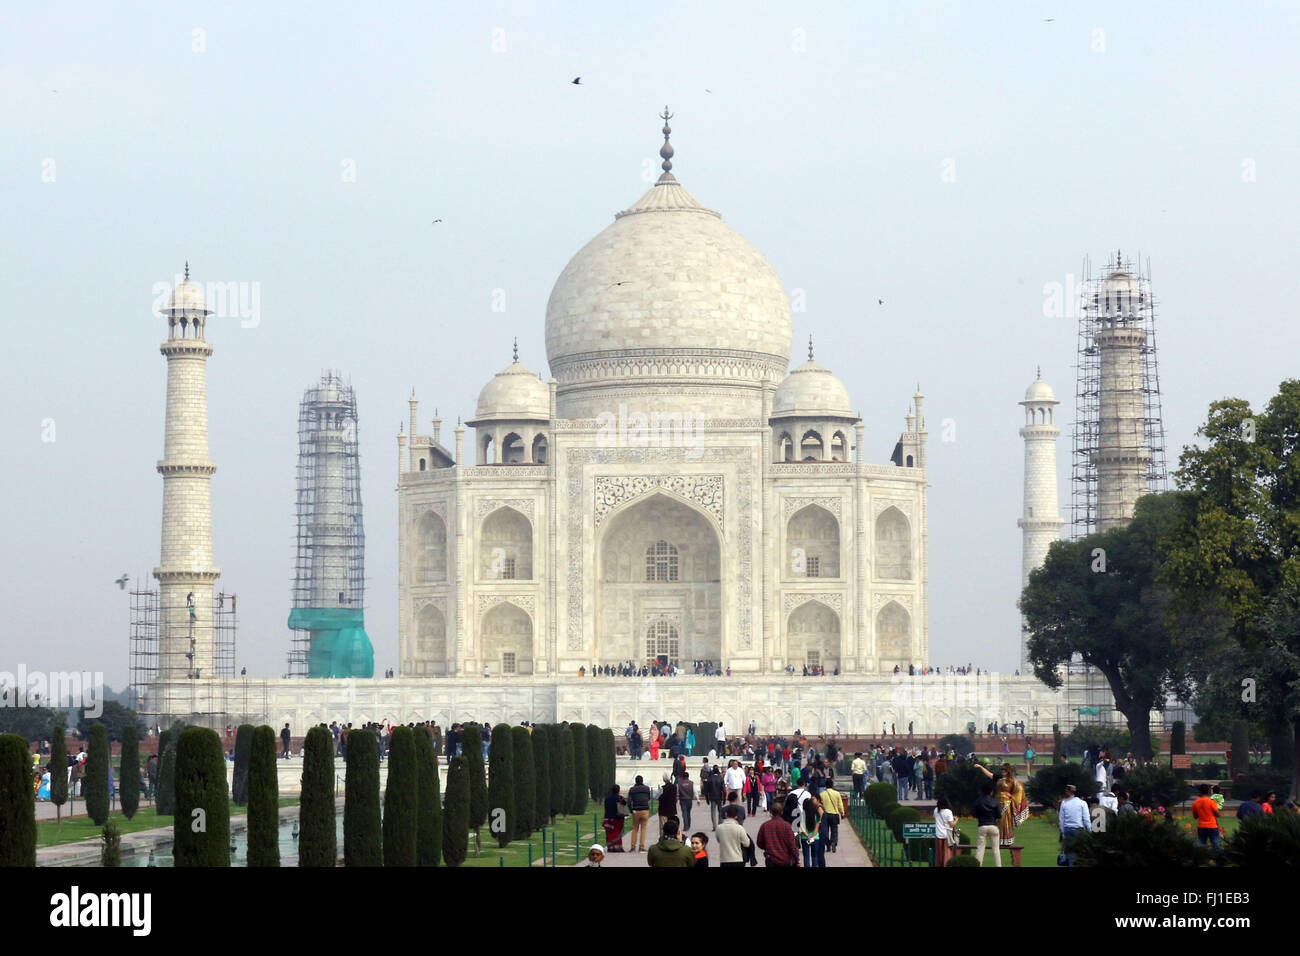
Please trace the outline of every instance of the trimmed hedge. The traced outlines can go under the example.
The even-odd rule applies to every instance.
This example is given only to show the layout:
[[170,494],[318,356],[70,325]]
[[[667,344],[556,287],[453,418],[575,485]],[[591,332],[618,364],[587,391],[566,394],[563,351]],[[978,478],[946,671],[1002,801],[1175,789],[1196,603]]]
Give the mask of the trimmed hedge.
[[951,858],[945,865],[945,867],[954,867],[958,868],[969,867],[979,867],[979,863],[972,854],[961,854]]
[[515,823],[513,752],[513,738],[511,726],[503,723],[494,727],[490,743],[488,797],[488,818],[491,832],[496,836],[500,847],[504,847],[512,840]]
[[470,793],[467,765],[464,757],[455,757],[450,761],[446,791],[446,800],[443,817],[443,859],[447,866],[454,867],[461,865],[466,860],[468,849],[468,829]]
[[61,832],[61,809],[68,799],[68,775],[66,771],[67,760],[66,743],[66,731],[62,724],[56,724],[51,742],[51,750],[50,763],[53,768],[65,768],[65,772],[61,774],[56,772],[51,772],[50,802],[56,806],[56,816],[58,820],[58,827]]
[[154,802],[157,815],[173,815],[175,811],[175,758],[178,739],[185,726],[182,722],[178,722],[159,736],[159,761],[156,792]]
[[513,768],[515,817],[513,835],[517,839],[528,839],[532,834],[535,812],[536,782],[534,764],[532,757],[531,736],[527,728],[522,726],[511,727]]
[[574,770],[574,745],[571,725],[561,724],[558,733],[560,742],[559,751],[560,755],[559,770],[559,775],[561,786],[561,795],[560,812],[567,815],[570,810],[573,798]]
[[1224,859],[1232,865],[1269,868],[1288,867],[1294,870],[1300,867],[1300,815],[1283,811],[1269,815],[1261,814],[1242,820],[1236,830],[1224,845]]
[[570,814],[584,814],[587,804],[587,796],[589,772],[588,767],[587,728],[583,723],[570,723],[570,730],[573,742],[573,781],[568,810]]
[[32,783],[29,744],[25,738],[15,734],[2,734],[0,738],[0,867],[36,867],[36,840],[35,797]]
[[614,733],[611,728],[605,728],[603,732],[605,777],[602,783],[602,796],[609,793],[616,780],[616,746]]
[[344,820],[344,865],[350,867],[377,867],[383,865],[379,788],[379,762],[376,736],[371,730],[355,729],[350,732],[347,751]]
[[116,822],[111,820],[104,827],[101,833],[101,867],[121,867],[121,834]]
[[106,725],[97,722],[91,725],[86,765],[85,792],[85,802],[88,815],[96,826],[103,827],[108,819],[110,808],[109,777],[110,767],[110,754]]
[[956,816],[968,816],[972,814],[971,806],[982,791],[983,785],[994,783],[972,763],[968,761],[954,761],[949,763],[947,771],[936,776],[933,788],[934,798],[946,798]]
[[563,800],[564,784],[561,756],[561,747],[560,724],[547,725],[547,742],[549,753],[549,796],[548,800],[549,818],[552,823],[568,804]]
[[589,725],[586,729],[587,755],[587,794],[593,802],[602,799],[608,788],[601,788],[604,777],[602,754],[602,746],[603,732],[601,728]]
[[1127,814],[1108,821],[1108,830],[1103,833],[1083,833],[1073,844],[1077,867],[1134,868],[1175,868],[1200,866],[1210,860],[1209,848],[1198,846],[1194,837],[1175,823],[1152,820],[1140,814]]
[[334,745],[330,731],[326,727],[315,726],[310,729],[305,740],[300,803],[300,831],[298,849],[299,867],[335,867],[338,855],[336,825]]
[[212,730],[200,727],[187,727],[180,734],[175,746],[175,813],[173,823],[174,844],[173,849],[174,867],[230,867],[229,795],[225,760],[220,737]]
[[[139,807],[140,789],[139,726],[134,722],[127,722],[122,729],[122,740],[119,779],[119,803],[124,816],[128,820],[132,819]],[[66,758],[61,756],[56,762],[52,745],[51,764],[56,768],[62,767],[66,762]],[[54,779],[60,776],[57,772],[51,774],[51,794],[53,797]],[[64,794],[66,797],[66,777],[64,777]]]
[[1077,794],[1081,799],[1088,800],[1099,792],[1100,786],[1091,772],[1074,763],[1055,763],[1042,768],[1026,783],[1026,792],[1029,800],[1047,807],[1057,807],[1066,795],[1065,784],[1072,783],[1077,787]]
[[879,817],[883,808],[892,803],[897,804],[897,789],[892,783],[878,782],[868,786],[864,793],[864,800],[869,808]]
[[424,867],[435,867],[441,864],[442,856],[442,812],[438,761],[434,751],[432,733],[426,725],[415,729],[415,740],[419,778],[417,826],[417,865]]
[[417,842],[419,794],[419,772],[413,729],[405,725],[393,728],[388,757],[388,772],[382,824],[384,866],[389,867],[413,867],[417,865]]
[[896,841],[903,845],[911,860],[916,861],[928,860],[931,847],[929,841],[914,839],[906,842],[903,835],[903,825],[922,822],[922,816],[919,811],[911,807],[899,806],[886,816],[886,823],[893,834]]
[[279,821],[279,796],[276,734],[270,726],[260,725],[248,734],[249,761],[246,780],[247,824],[247,867],[277,867],[281,865],[278,841]]
[[468,828],[477,832],[487,819],[488,801],[486,775],[483,759],[481,726],[477,724],[469,724],[464,728],[462,753],[465,756],[470,790],[469,817]]
[[1169,807],[1181,802],[1190,796],[1192,788],[1181,779],[1180,773],[1168,768],[1152,764],[1135,768],[1124,775],[1123,787],[1128,791],[1130,800],[1137,806],[1150,807]]
[[534,803],[534,828],[540,830],[550,823],[550,798],[551,794],[550,767],[551,750],[549,740],[551,731],[544,724],[533,727],[532,740],[532,752],[536,785]]
[[234,747],[234,765],[231,792],[232,799],[236,806],[247,806],[249,798],[249,786],[248,779],[254,726],[250,724],[241,724],[236,731]]

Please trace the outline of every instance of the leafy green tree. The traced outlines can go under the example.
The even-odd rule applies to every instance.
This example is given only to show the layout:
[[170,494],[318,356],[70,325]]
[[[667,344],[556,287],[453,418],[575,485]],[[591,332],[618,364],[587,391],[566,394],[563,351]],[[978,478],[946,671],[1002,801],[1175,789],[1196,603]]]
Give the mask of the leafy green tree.
[[534,809],[534,828],[539,830],[545,827],[550,820],[550,797],[551,793],[549,728],[543,724],[533,727],[532,748],[536,785]]
[[257,726],[249,735],[249,762],[246,781],[247,827],[247,866],[252,867],[278,867],[280,863],[278,835],[279,827],[279,795],[278,770],[275,732],[269,725]]
[[1064,740],[1060,730],[1059,724],[1054,723],[1052,727],[1054,748],[1053,753],[1054,762],[1062,762],[1065,758],[1065,749]]
[[91,724],[86,766],[85,801],[88,815],[96,825],[102,827],[108,820],[110,809],[110,794],[109,779],[111,758],[106,726],[101,723]]
[[1190,787],[1170,768],[1151,764],[1135,768],[1127,773],[1123,779],[1123,786],[1128,791],[1130,799],[1135,805],[1145,807],[1171,807],[1185,800],[1190,794]]
[[512,728],[508,724],[502,723],[494,726],[490,742],[489,765],[488,806],[490,829],[497,839],[500,847],[504,847],[513,839],[516,811],[514,794],[515,786]]
[[881,816],[882,809],[890,803],[897,801],[897,791],[895,785],[885,782],[878,782],[867,786],[864,792],[864,801],[877,817]]
[[332,736],[328,728],[316,726],[309,730],[304,743],[304,757],[301,781],[300,814],[300,829],[298,851],[300,867],[335,867],[337,860],[336,805],[335,800],[335,750]]
[[463,864],[468,855],[469,809],[470,798],[468,773],[464,756],[451,759],[449,766],[443,820],[443,860],[448,867],[456,867]]
[[1027,652],[1037,677],[1053,689],[1064,683],[1058,668],[1077,654],[1106,678],[1118,709],[1123,714],[1133,738],[1133,751],[1140,760],[1150,760],[1150,711],[1162,707],[1169,695],[1189,700],[1197,677],[1203,673],[1205,655],[1223,633],[1224,617],[1213,607],[1190,613],[1175,603],[1170,587],[1156,582],[1163,565],[1157,543],[1173,528],[1176,517],[1177,493],[1140,497],[1130,524],[1074,541],[1054,541],[1043,565],[1031,573],[1020,603],[1029,634]]
[[574,794],[574,740],[571,725],[561,724],[558,731],[560,756],[559,767],[559,774],[561,786],[561,812],[566,815],[570,812]]
[[51,740],[51,752],[50,759],[51,771],[50,802],[56,806],[57,829],[61,834],[61,809],[68,799],[68,783],[66,743],[66,731],[62,723],[57,723],[54,728]]
[[549,798],[548,805],[550,822],[554,823],[557,815],[562,813],[567,804],[564,799],[564,778],[561,757],[561,748],[560,725],[552,724],[547,727],[547,744],[549,752]]
[[[140,793],[139,725],[133,722],[125,725],[122,729],[122,734],[119,777],[120,805],[124,816],[130,821],[138,810]],[[52,774],[51,785],[52,794],[54,777],[59,776],[57,772]],[[62,766],[62,761],[54,766]]]
[[1038,770],[1025,786],[1028,799],[1045,807],[1058,807],[1066,795],[1066,784],[1074,784],[1080,799],[1089,800],[1099,792],[1100,786],[1091,772],[1074,763],[1060,763],[1049,765]]
[[32,783],[31,758],[27,739],[15,734],[2,734],[0,738],[0,867],[36,867],[36,839],[35,798]]
[[417,834],[417,864],[422,867],[438,867],[442,860],[442,812],[438,761],[434,751],[431,729],[423,725],[415,728],[415,740],[419,773],[418,792],[419,800]]
[[603,736],[602,729],[589,724],[586,729],[587,749],[587,784],[586,791],[592,801],[600,800],[603,796],[602,786],[603,772],[603,764],[601,750]]
[[1112,818],[1105,833],[1083,833],[1074,844],[1076,865],[1082,867],[1137,868],[1185,868],[1203,865],[1210,859],[1208,848],[1198,846],[1194,838],[1175,823],[1150,819],[1138,813]]
[[1232,725],[1230,775],[1234,778],[1250,772],[1250,728],[1248,722],[1243,720],[1235,720]]
[[383,831],[383,858],[386,867],[415,867],[418,860],[417,843],[419,796],[418,792],[419,776],[416,747],[412,728],[403,726],[393,728],[388,757],[388,777],[384,796]]
[[1164,575],[1187,608],[1219,608],[1229,617],[1230,648],[1209,658],[1209,674],[1200,681],[1194,703],[1203,723],[1244,718],[1270,734],[1287,725],[1292,729],[1292,790],[1300,784],[1300,657],[1300,379],[1284,380],[1262,413],[1256,414],[1245,400],[1231,398],[1211,403],[1205,423],[1197,433],[1206,443],[1184,448],[1176,478],[1182,493],[1177,523],[1164,545],[1169,555]]
[[229,795],[225,760],[220,737],[209,728],[187,727],[180,734],[175,747],[175,814],[173,822],[174,848],[174,866],[179,867],[228,867],[230,863]]
[[534,805],[536,790],[536,782],[530,735],[526,727],[518,726],[511,728],[512,738],[512,758],[513,762],[515,819],[514,839],[527,839],[531,836],[535,815]]
[[344,865],[350,867],[378,867],[383,865],[383,844],[381,832],[378,743],[374,733],[363,728],[350,731],[347,750],[344,816]]
[[236,731],[234,750],[234,762],[232,784],[232,799],[236,806],[247,806],[249,797],[248,777],[254,727],[250,724],[241,724]]
[[950,747],[955,754],[963,758],[974,752],[976,748],[973,740],[968,736],[961,734],[947,734],[940,738],[938,745],[938,751],[946,753]]
[[49,727],[56,723],[64,723],[64,714],[43,706],[0,706],[0,734],[6,733],[21,736],[24,740],[37,741],[44,737]]
[[573,782],[568,810],[570,814],[584,814],[587,806],[588,770],[587,727],[581,723],[571,723],[570,727],[573,743]]
[[488,801],[486,775],[483,761],[482,738],[482,730],[479,724],[468,724],[464,730],[462,753],[465,757],[470,788],[469,827],[476,835],[487,819]]
[[983,785],[989,782],[989,778],[979,771],[974,764],[968,761],[954,761],[949,763],[946,773],[937,775],[934,784],[934,794],[936,799],[941,797],[946,798],[955,814],[961,816],[971,815],[971,807],[975,799],[981,794]]
[[77,724],[78,733],[83,737],[89,738],[93,725],[99,724],[105,726],[109,741],[121,741],[123,730],[128,724],[138,723],[138,716],[135,711],[114,700],[104,699],[99,702],[100,715],[96,717],[89,717],[83,712]]

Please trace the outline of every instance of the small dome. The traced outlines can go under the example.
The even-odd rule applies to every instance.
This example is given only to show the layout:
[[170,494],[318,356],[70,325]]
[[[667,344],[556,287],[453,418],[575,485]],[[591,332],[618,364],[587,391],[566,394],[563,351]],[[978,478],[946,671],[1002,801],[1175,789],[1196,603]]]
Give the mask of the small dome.
[[853,412],[848,391],[841,381],[823,366],[810,359],[789,374],[777,389],[773,401],[773,417],[819,417],[856,418]]
[[478,398],[475,421],[469,423],[525,419],[550,420],[550,391],[548,386],[516,359],[483,387]]
[[1051,387],[1039,378],[1028,387],[1025,394],[1024,403],[1046,403],[1059,404]]
[[168,304],[164,309],[163,313],[193,313],[212,314],[212,310],[207,308],[201,287],[187,278],[173,289]]
[[1105,314],[1119,313],[1127,315],[1138,311],[1144,302],[1144,296],[1138,280],[1130,273],[1122,269],[1116,269],[1105,278],[1096,297],[1096,303]]

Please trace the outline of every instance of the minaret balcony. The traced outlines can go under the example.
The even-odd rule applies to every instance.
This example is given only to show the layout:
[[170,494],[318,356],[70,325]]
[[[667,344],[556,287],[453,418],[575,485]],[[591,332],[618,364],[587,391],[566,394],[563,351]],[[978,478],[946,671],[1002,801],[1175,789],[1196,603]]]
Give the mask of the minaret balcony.
[[190,476],[209,477],[216,472],[216,465],[211,462],[172,462],[161,460],[156,463],[157,472],[164,476]]

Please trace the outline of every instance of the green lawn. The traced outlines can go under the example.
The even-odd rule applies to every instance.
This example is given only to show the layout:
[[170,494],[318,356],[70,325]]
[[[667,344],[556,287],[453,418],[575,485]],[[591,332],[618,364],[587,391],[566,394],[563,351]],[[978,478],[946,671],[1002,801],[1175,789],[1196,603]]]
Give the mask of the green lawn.
[[[603,815],[603,802],[589,802],[584,815],[558,816],[554,829],[548,826],[545,831],[546,849],[546,865],[551,865],[551,849],[553,837],[557,857],[556,866],[571,866],[586,856],[586,852],[593,843],[605,841],[600,819]],[[535,832],[529,841],[515,840],[502,849],[484,826],[481,832],[482,849],[480,856],[475,857],[472,840],[464,867],[528,867],[530,844],[534,865],[541,866],[542,854],[542,831]],[[578,832],[577,855],[575,855],[575,828]],[[598,830],[593,833],[593,824]]]
[[[37,847],[45,847],[100,839],[102,828],[94,824],[84,813],[84,802],[79,797],[77,803],[83,815],[63,819],[61,832],[57,820],[42,820],[37,823]],[[174,818],[170,815],[158,815],[153,806],[139,808],[130,821],[119,811],[111,812],[110,819],[115,821],[123,834],[162,827],[172,827]],[[298,797],[281,797],[278,804],[282,807],[297,805]],[[246,814],[246,807],[237,807],[231,802],[230,809],[232,817]]]
[[[1022,867],[1055,866],[1059,847],[1059,829],[1055,817],[1033,816],[1017,829],[1015,842],[1024,847],[1022,855]],[[965,842],[974,844],[977,831],[976,823],[973,818],[963,818],[958,822]],[[1224,816],[1221,821],[1226,836],[1231,836],[1239,823],[1234,817]],[[1189,816],[1180,817],[1176,815],[1176,819],[1184,825],[1194,828],[1194,820]],[[995,866],[992,853],[986,851],[984,863],[985,868]],[[1003,866],[1011,866],[1010,852],[1003,852]]]

